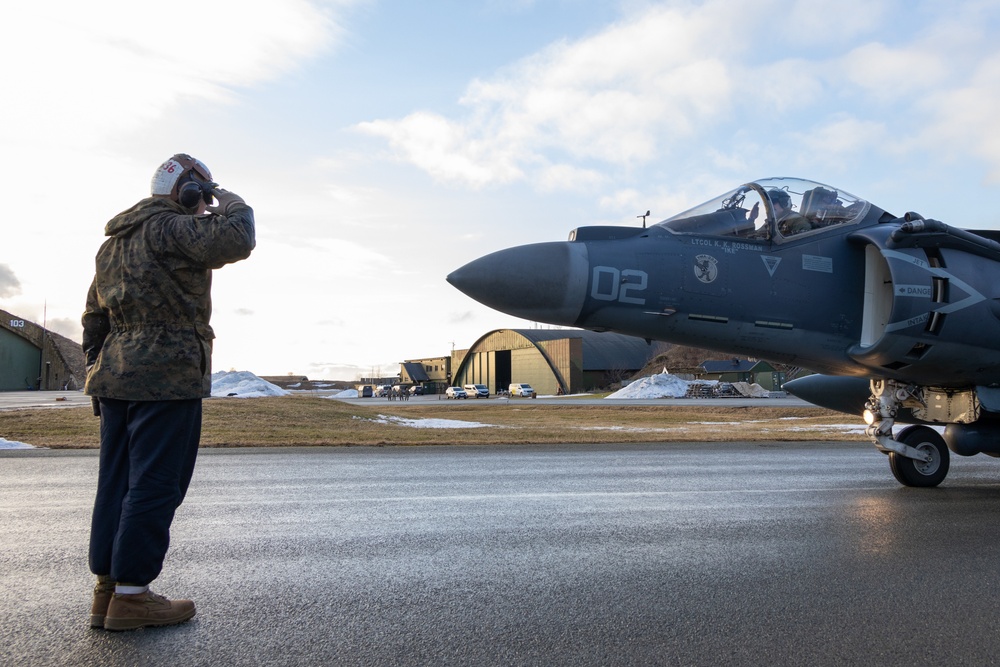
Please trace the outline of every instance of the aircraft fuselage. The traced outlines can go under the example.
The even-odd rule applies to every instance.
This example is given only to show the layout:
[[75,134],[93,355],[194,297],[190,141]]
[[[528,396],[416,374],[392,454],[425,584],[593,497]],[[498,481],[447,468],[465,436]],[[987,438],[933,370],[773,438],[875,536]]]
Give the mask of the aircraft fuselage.
[[[752,182],[648,228],[582,227],[572,232],[568,241],[531,244],[494,252],[450,273],[448,281],[473,298],[497,310],[529,320],[623,334],[771,360],[822,373],[785,385],[809,400],[838,410],[863,404],[873,442],[891,457],[894,475],[906,485],[933,486],[947,473],[947,447],[963,455],[981,452],[1000,455],[1000,232],[966,231],[909,213],[899,218],[853,195],[801,179],[775,178]],[[923,424],[949,424],[943,438],[924,425],[892,437],[893,422],[901,415]]]

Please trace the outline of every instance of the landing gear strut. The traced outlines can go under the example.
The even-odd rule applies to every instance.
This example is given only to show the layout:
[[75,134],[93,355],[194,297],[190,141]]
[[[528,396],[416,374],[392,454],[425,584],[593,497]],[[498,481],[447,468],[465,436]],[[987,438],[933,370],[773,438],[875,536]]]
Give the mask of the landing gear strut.
[[897,437],[893,437],[892,430],[898,411],[905,403],[922,404],[919,386],[906,385],[890,380],[872,380],[871,385],[872,395],[866,406],[864,417],[868,425],[866,432],[878,449],[889,456],[890,467],[895,478],[903,485],[914,487],[935,487],[946,477],[950,464],[950,453],[942,437],[932,428],[925,426],[910,426],[900,431]]

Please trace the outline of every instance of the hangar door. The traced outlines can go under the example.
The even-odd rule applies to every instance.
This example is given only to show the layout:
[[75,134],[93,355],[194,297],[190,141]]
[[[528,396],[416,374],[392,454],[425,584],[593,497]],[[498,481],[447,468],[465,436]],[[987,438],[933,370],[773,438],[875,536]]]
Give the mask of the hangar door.
[[495,379],[496,388],[492,391],[506,390],[512,381],[512,373],[511,350],[499,350],[495,352]]
[[0,391],[20,391],[37,388],[37,382],[41,360],[41,350],[28,341],[5,329],[0,329]]

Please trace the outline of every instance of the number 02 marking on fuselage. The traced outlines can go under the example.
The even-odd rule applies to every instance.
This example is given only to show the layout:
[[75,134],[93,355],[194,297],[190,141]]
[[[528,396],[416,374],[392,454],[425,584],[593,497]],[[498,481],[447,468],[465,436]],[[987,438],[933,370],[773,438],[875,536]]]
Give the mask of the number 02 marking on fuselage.
[[648,285],[648,274],[643,271],[632,269],[620,270],[614,267],[604,266],[595,266],[593,270],[591,295],[594,299],[604,301],[615,301],[626,304],[645,305],[646,300],[636,295],[639,293],[645,291]]

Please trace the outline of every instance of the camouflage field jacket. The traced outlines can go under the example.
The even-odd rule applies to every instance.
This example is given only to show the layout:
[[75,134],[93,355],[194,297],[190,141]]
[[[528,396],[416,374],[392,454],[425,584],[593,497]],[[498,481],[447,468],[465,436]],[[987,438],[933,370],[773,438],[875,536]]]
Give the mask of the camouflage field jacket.
[[83,321],[83,345],[88,367],[85,391],[88,395],[128,400],[169,400],[208,397],[211,392],[211,357],[213,332],[210,326],[212,270],[248,257],[255,246],[255,229],[252,209],[245,204],[231,203],[226,215],[212,214],[195,217],[167,198],[151,196],[113,218],[105,228],[107,238],[96,255],[96,275],[88,293]]

